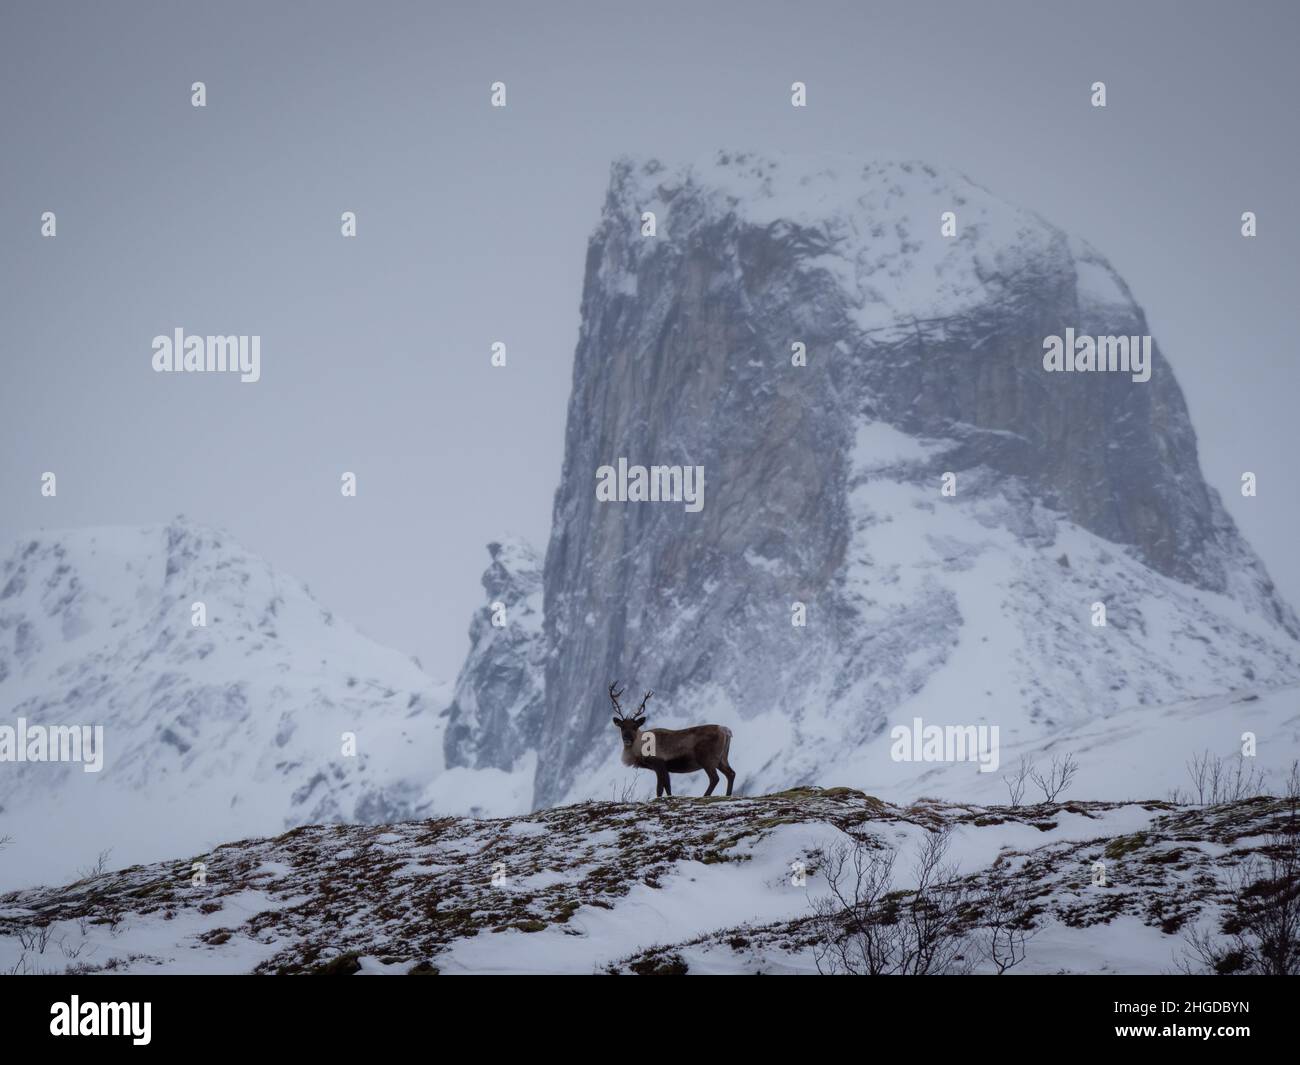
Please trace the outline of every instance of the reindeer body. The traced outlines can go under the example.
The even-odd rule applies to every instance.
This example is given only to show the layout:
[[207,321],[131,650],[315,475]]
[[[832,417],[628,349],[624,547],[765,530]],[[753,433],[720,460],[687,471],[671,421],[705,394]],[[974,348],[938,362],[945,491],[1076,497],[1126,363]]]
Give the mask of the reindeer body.
[[671,795],[670,773],[684,774],[704,771],[710,780],[704,795],[711,795],[718,783],[720,771],[727,779],[726,795],[732,795],[735,774],[729,764],[729,749],[732,733],[728,727],[716,725],[701,725],[679,730],[659,728],[647,730],[641,729],[646,719],[641,714],[652,692],[647,693],[636,715],[630,719],[622,716],[615,685],[610,685],[610,695],[619,716],[612,720],[622,733],[623,742],[622,763],[630,767],[645,768],[655,771],[657,780],[656,797]]

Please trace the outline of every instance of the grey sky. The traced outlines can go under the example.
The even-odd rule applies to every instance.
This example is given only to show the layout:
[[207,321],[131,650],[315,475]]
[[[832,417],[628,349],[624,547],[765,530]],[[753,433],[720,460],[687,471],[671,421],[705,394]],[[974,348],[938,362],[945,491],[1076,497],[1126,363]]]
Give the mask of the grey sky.
[[[544,549],[560,462],[587,237],[598,217],[611,158],[626,151],[685,161],[720,147],[916,158],[951,167],[1097,245],[1129,283],[1187,394],[1206,474],[1293,604],[1300,604],[1300,563],[1292,554],[1300,508],[1290,466],[1300,443],[1300,371],[1293,334],[1299,277],[1294,242],[1298,7],[1291,3],[750,3],[348,4],[8,3],[0,14],[0,441],[0,538],[37,528],[165,521],[176,514],[227,528],[251,550],[307,581],[321,600],[381,641],[418,655],[435,676],[450,677],[460,664],[489,539],[513,530]],[[181,325],[189,332],[262,335],[261,382],[151,373],[150,339]],[[1243,469],[1260,475],[1260,497],[1244,501],[1236,488]],[[359,213],[358,239],[339,237],[341,211]],[[342,470],[360,475],[358,499],[340,498]],[[808,83],[808,109],[789,107],[791,81]],[[1241,211],[1258,212],[1260,236],[1239,236]],[[58,499],[40,498],[42,471],[58,472]],[[508,108],[488,107],[492,81],[507,82]],[[488,366],[492,341],[508,343],[509,367]],[[1087,105],[1092,81],[1107,82],[1108,108]],[[57,212],[58,239],[40,238],[39,215]],[[208,108],[190,107],[190,84],[207,82]]]

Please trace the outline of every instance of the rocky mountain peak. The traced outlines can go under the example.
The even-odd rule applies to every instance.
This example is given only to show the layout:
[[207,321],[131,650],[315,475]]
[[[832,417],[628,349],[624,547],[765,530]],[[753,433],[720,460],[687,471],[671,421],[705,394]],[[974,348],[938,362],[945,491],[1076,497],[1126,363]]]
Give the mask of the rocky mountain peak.
[[[608,786],[605,684],[617,676],[658,690],[658,725],[711,719],[734,725],[757,787],[817,780],[833,762],[870,774],[890,715],[918,710],[1039,730],[1090,715],[1296,676],[1297,622],[1199,470],[1195,433],[1171,366],[1153,337],[1146,380],[1129,373],[1047,373],[1044,338],[1071,333],[1139,339],[1150,333],[1141,307],[1101,253],[1033,213],[1011,206],[968,179],[919,163],[810,162],[724,151],[683,168],[635,158],[616,160],[601,222],[590,240],[563,468],[545,567],[545,686],[536,800],[540,805]],[[708,496],[703,509],[596,498],[597,471],[618,461],[700,467]],[[1106,602],[1111,623],[1098,633],[1089,610]],[[810,620],[791,623],[800,604]]]

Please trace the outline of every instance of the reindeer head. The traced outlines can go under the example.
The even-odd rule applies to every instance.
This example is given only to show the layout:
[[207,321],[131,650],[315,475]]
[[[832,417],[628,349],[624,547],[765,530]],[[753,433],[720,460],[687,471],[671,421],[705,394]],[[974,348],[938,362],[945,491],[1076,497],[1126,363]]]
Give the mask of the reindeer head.
[[635,742],[640,729],[645,723],[644,709],[647,701],[653,695],[653,691],[647,691],[635,714],[629,718],[624,715],[618,699],[624,694],[624,689],[618,689],[616,682],[609,686],[609,695],[617,715],[612,720],[614,725],[620,729],[624,748],[631,748]]

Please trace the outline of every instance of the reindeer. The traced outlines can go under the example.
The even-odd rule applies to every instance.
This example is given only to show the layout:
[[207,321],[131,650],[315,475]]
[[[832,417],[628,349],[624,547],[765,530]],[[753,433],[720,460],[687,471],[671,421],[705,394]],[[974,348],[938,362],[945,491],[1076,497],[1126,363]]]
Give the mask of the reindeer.
[[692,773],[702,770],[707,774],[709,782],[704,796],[711,795],[718,783],[719,770],[727,779],[726,795],[731,796],[735,775],[727,760],[732,733],[728,727],[716,725],[701,725],[680,730],[656,729],[643,731],[645,706],[654,691],[647,691],[635,714],[630,718],[624,715],[618,699],[625,693],[615,682],[609,686],[609,695],[617,715],[611,720],[621,731],[623,744],[622,763],[629,766],[652,769],[657,777],[656,796],[671,795],[670,773]]

